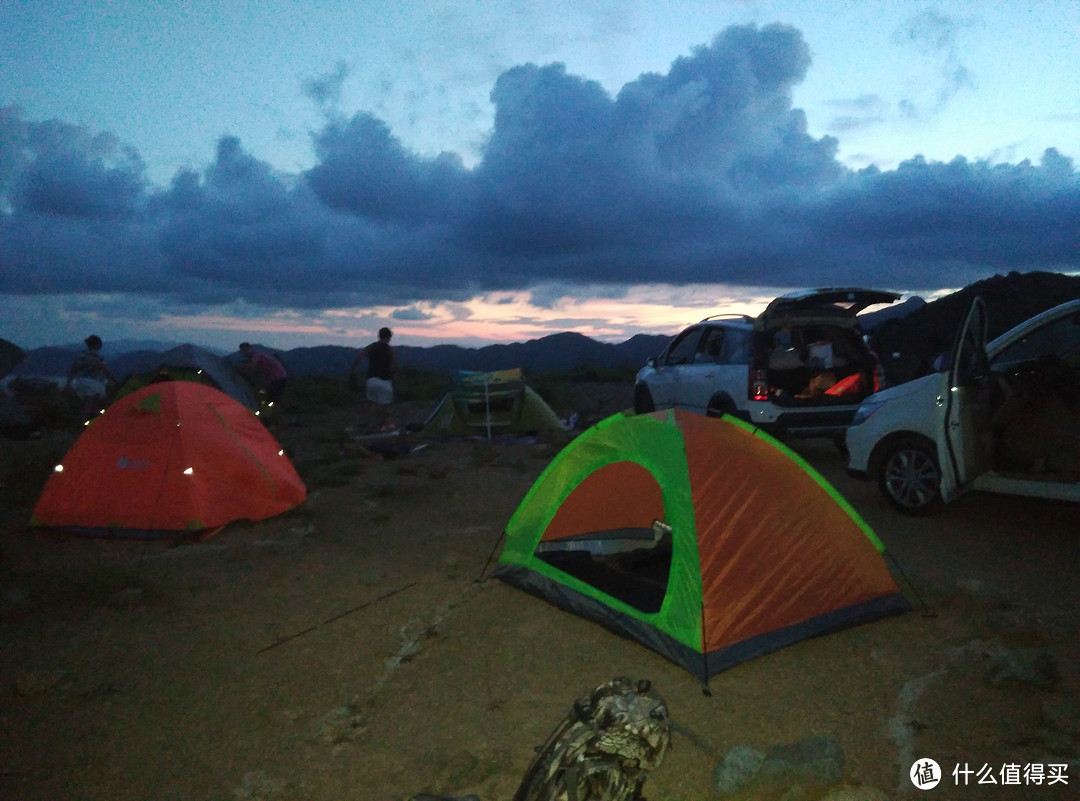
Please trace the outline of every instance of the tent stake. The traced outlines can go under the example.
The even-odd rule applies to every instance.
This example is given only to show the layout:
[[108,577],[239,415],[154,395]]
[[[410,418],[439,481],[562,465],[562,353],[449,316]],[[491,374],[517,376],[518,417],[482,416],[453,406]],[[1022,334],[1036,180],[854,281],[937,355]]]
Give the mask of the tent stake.
[[925,618],[936,618],[938,615],[926,602],[922,597],[917,588],[910,578],[906,573],[899,562],[887,548],[882,552],[887,555],[890,560],[906,583],[922,608],[922,616]]
[[505,535],[505,528],[499,535],[494,546],[487,559],[480,575],[477,580],[478,582],[483,583],[486,579],[485,575],[497,550]]

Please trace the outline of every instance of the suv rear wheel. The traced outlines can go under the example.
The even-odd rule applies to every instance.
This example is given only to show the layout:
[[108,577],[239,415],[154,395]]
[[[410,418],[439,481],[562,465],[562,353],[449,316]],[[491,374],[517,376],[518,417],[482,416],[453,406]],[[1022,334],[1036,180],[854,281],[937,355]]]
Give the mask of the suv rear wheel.
[[706,412],[707,416],[712,417],[720,417],[725,414],[733,415],[734,416],[738,414],[738,409],[733,399],[725,393],[720,393],[712,397],[709,402]]
[[879,488],[893,507],[904,513],[913,515],[926,514],[940,502],[941,471],[933,444],[914,438],[906,438],[897,441],[888,446],[879,463],[877,474]]

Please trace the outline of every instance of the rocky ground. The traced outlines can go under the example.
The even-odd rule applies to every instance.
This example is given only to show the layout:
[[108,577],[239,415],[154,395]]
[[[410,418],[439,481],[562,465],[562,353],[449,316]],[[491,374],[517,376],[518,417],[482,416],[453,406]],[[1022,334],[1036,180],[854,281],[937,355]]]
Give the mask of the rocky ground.
[[[650,679],[666,698],[677,727],[673,749],[645,787],[651,801],[695,801],[724,797],[764,799],[1076,799],[1079,795],[1080,589],[1075,506],[974,495],[928,519],[904,519],[889,509],[872,488],[846,479],[841,458],[828,442],[805,442],[797,448],[848,496],[890,549],[916,611],[797,644],[716,676],[706,697],[698,681],[652,652],[499,582],[478,582],[514,509],[561,443],[552,441],[414,441],[422,449],[388,460],[346,434],[351,412],[307,414],[276,430],[311,490],[305,506],[270,521],[232,525],[207,542],[178,545],[42,539],[25,529],[36,490],[71,438],[53,431],[40,440],[4,444],[0,642],[0,797],[17,799],[402,799],[420,791],[509,801],[534,753],[576,697],[615,675]],[[576,404],[588,419],[629,405],[628,386],[581,385]],[[927,757],[943,766],[946,780],[924,795],[907,777],[912,764]],[[1067,782],[1033,784],[1032,764],[1067,776]],[[400,410],[402,422],[422,420],[427,404]],[[969,786],[957,786],[951,771],[967,764]]]

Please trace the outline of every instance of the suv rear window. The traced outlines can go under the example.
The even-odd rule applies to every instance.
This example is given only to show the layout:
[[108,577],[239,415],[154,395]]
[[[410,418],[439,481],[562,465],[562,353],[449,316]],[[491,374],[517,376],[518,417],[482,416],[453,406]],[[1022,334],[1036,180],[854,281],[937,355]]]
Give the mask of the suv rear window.
[[731,327],[716,326],[709,328],[703,340],[696,360],[705,363],[712,363],[729,365],[738,364],[746,365],[749,359],[752,331]]

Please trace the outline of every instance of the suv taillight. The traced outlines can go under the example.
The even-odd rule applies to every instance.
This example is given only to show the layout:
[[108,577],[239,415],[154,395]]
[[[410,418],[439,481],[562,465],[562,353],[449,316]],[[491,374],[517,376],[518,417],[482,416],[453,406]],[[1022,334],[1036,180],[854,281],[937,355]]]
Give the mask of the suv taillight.
[[873,389],[875,393],[887,387],[887,382],[884,367],[879,363],[874,367],[873,380]]
[[769,401],[767,376],[765,369],[752,369],[749,373],[749,385],[748,390],[749,398],[754,401]]

